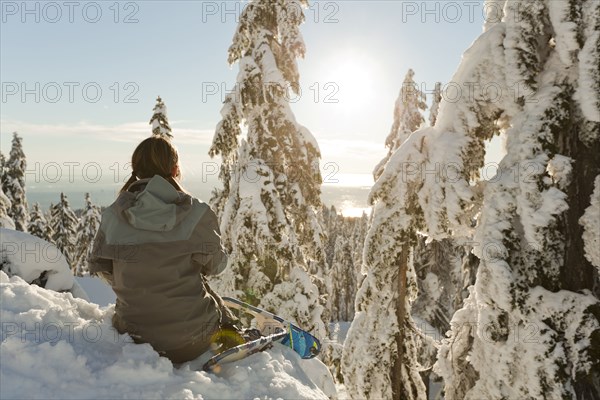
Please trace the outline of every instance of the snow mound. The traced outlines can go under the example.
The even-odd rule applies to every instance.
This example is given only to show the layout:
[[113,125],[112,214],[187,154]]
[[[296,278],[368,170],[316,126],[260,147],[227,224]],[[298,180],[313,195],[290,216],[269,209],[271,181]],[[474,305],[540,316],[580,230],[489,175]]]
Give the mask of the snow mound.
[[37,237],[23,232],[10,229],[0,228],[0,269],[10,276],[18,276],[30,283],[35,283],[40,286],[56,291],[70,291],[77,297],[88,299],[86,294],[73,277],[70,267],[65,257],[55,245]]
[[277,345],[267,352],[259,353],[233,364],[224,365],[219,375],[193,371],[189,362],[176,370],[169,360],[160,356],[147,344],[134,344],[129,336],[117,334],[111,323],[114,306],[102,308],[83,299],[76,298],[70,293],[60,293],[29,284],[17,276],[10,277],[0,270],[0,315],[2,322],[0,351],[2,355],[0,362],[0,398],[79,398],[175,398],[179,399],[258,398],[327,399],[326,395],[311,380],[304,371],[312,369],[316,360],[302,360],[290,349]]

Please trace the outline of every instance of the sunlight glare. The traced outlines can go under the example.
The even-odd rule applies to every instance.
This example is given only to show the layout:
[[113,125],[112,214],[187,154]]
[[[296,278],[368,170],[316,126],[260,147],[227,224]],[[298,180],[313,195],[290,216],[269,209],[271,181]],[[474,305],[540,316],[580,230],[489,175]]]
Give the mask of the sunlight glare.
[[333,83],[336,92],[331,98],[336,100],[340,110],[346,113],[353,113],[373,103],[375,96],[375,79],[378,73],[375,62],[368,58],[354,51],[348,51],[346,52],[337,54],[333,61],[329,64],[334,66],[327,75],[327,83]]
[[350,207],[345,207],[341,209],[341,213],[344,217],[357,218],[358,218],[362,217],[363,213],[367,213],[367,217],[371,212],[371,207],[362,208],[360,207],[354,207],[348,206]]

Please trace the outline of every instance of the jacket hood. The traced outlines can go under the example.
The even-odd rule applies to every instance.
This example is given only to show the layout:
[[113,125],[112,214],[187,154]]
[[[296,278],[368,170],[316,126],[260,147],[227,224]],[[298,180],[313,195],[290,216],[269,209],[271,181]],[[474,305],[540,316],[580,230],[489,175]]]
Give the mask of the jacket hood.
[[137,185],[141,185],[145,184],[145,188],[135,194],[135,199],[132,206],[124,211],[125,217],[130,224],[136,228],[144,230],[155,231],[169,231],[173,229],[177,221],[177,202],[180,198],[179,193],[167,180],[156,174],[153,178],[146,179],[142,179],[133,183],[128,190]]

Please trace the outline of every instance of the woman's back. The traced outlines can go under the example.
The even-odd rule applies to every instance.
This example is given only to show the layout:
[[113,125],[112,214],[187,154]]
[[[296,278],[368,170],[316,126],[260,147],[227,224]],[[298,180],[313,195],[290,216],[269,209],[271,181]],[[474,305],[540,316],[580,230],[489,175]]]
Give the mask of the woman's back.
[[178,190],[158,174],[151,178],[137,180],[121,193],[116,201],[103,212],[101,226],[95,242],[89,272],[110,275],[110,282],[117,296],[117,302],[113,323],[120,332],[128,332],[137,340],[150,343],[155,349],[177,362],[185,361],[169,354],[189,353],[190,359],[208,349],[211,337],[218,331],[221,319],[221,312],[215,298],[208,293],[203,275],[216,274],[225,269],[226,257],[221,247],[216,216],[207,205]]

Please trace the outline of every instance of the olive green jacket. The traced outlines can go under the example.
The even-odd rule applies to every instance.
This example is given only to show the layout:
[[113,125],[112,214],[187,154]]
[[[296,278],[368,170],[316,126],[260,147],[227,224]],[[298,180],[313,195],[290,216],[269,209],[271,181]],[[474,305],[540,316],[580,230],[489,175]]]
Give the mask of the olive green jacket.
[[[122,192],[114,203],[103,211],[100,227],[95,239],[89,264],[90,273],[105,277],[112,286],[117,298],[113,323],[120,333],[129,333],[136,341],[150,343],[157,351],[177,362],[181,362],[193,359],[208,349],[211,338],[219,329],[221,321],[220,299],[208,288],[203,275],[218,274],[226,267],[227,257],[221,245],[217,217],[208,205],[176,189],[162,177],[157,175],[150,179],[142,179],[133,183],[126,192]],[[178,356],[169,357],[171,353]]]

